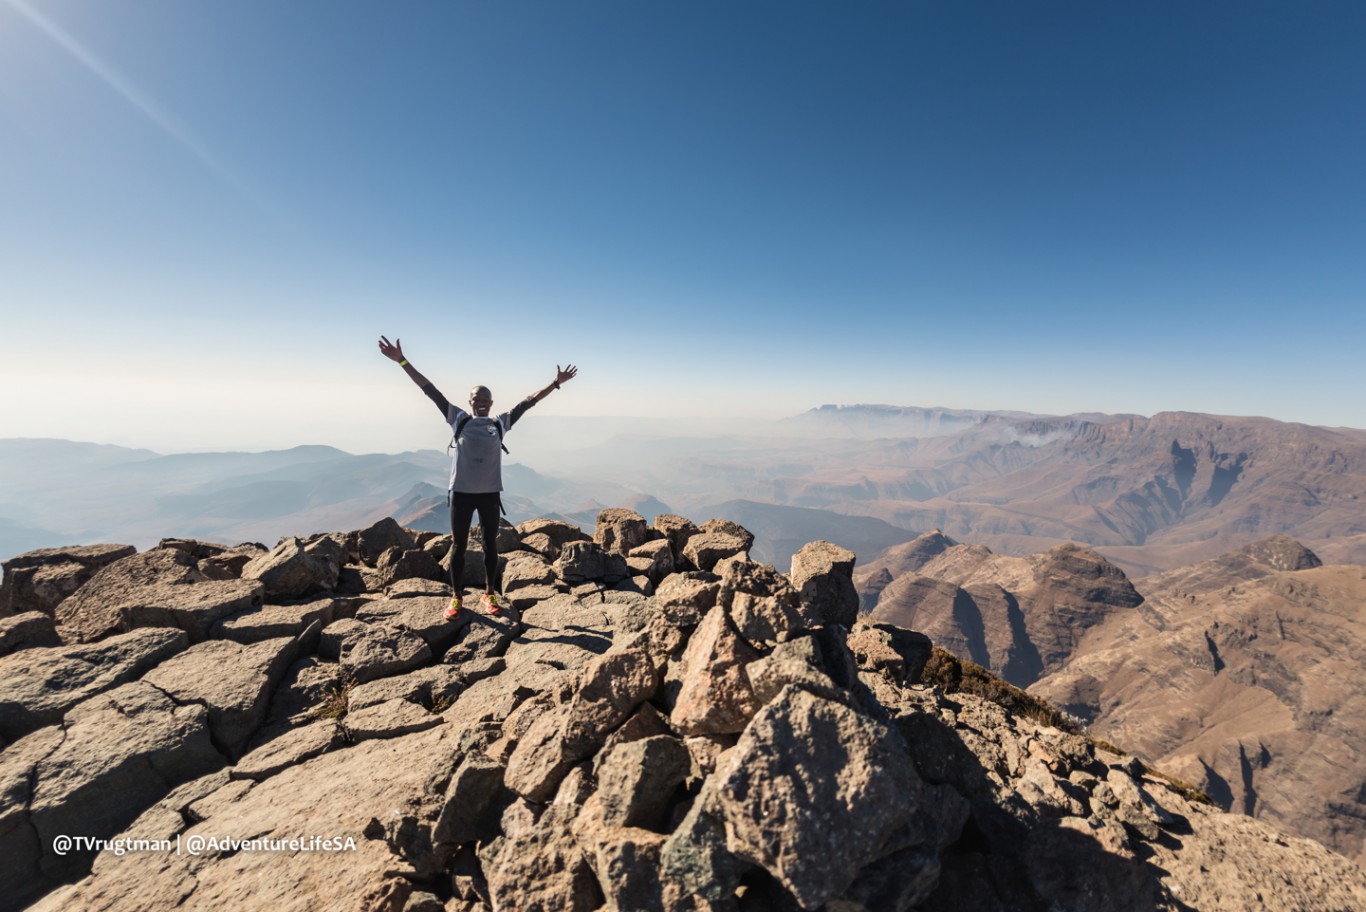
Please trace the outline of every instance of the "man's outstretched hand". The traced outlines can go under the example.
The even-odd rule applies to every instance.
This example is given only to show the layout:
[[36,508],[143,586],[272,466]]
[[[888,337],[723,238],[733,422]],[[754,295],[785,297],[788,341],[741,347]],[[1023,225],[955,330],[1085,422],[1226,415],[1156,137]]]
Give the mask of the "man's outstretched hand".
[[381,336],[378,344],[380,352],[386,357],[396,362],[400,362],[405,360],[401,347],[401,339],[396,339],[394,343],[390,343],[385,336]]
[[556,385],[561,384],[575,377],[577,373],[577,367],[571,364],[561,369],[557,364],[557,370]]

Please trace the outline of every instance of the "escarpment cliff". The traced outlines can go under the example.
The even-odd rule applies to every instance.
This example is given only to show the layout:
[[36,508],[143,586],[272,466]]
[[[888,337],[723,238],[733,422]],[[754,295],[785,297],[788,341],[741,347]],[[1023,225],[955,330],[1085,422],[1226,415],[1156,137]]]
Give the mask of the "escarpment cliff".
[[[251,908],[393,910],[753,910],[1340,909],[1366,907],[1366,873],[1314,841],[1285,837],[1261,821],[1220,811],[1136,759],[1089,739],[1042,703],[944,652],[906,625],[859,617],[853,553],[825,542],[809,543],[782,570],[749,560],[752,536],[736,523],[659,515],[651,525],[629,510],[603,510],[592,538],[569,524],[540,519],[498,530],[506,611],[444,618],[449,538],[384,522],[356,532],[284,540],[274,548],[169,539],[150,551],[57,549],[23,556],[6,572],[0,633],[0,908],[132,910]],[[966,561],[950,585],[970,595],[980,614],[1032,629],[1017,583],[1027,583],[1049,635],[1033,656],[983,633],[982,650],[1046,669],[1110,618],[1143,610],[1132,586],[1080,549],[1064,550],[990,571]],[[911,559],[942,561],[954,548],[936,541]],[[470,552],[466,580],[482,587],[482,554]],[[1094,617],[1078,608],[1098,598],[1109,607]]]

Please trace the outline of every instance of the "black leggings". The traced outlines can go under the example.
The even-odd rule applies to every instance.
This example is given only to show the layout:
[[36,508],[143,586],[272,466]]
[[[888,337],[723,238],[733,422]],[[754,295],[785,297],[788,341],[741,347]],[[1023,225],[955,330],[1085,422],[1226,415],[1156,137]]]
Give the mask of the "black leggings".
[[497,576],[498,562],[497,543],[500,509],[500,492],[480,493],[450,492],[450,514],[452,534],[450,569],[450,580],[453,591],[459,594],[462,590],[462,579],[472,516],[477,510],[483,534],[483,548],[488,591],[499,591]]

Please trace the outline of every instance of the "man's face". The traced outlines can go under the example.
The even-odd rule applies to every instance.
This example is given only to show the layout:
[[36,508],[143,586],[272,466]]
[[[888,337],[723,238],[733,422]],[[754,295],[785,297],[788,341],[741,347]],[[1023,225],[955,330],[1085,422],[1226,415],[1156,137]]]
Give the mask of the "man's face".
[[476,387],[470,394],[470,404],[475,413],[479,415],[483,415],[487,414],[493,403],[493,399],[489,390],[483,387]]

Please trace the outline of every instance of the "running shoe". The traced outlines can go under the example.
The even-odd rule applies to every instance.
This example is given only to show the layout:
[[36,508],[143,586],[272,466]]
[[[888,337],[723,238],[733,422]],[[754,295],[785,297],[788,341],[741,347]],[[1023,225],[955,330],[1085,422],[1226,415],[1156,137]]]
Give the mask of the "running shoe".
[[492,615],[496,615],[501,613],[503,606],[500,597],[494,593],[485,593],[482,598],[481,603],[486,612]]
[[458,616],[461,610],[462,604],[462,596],[457,594],[451,600],[449,605],[443,612],[445,618],[449,620]]

